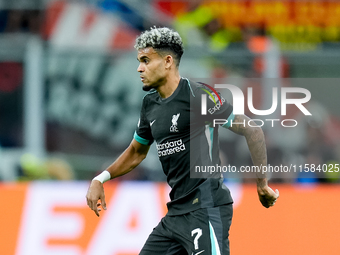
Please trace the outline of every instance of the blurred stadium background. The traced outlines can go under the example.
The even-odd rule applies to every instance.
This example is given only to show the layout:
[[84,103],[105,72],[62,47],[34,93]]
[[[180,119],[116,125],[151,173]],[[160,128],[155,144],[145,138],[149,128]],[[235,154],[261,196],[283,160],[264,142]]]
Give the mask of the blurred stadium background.
[[[106,184],[109,209],[99,220],[86,207],[85,196],[89,180],[104,169],[124,150],[131,140],[138,118],[143,93],[137,71],[136,53],[133,47],[135,38],[142,31],[152,26],[168,26],[177,30],[183,38],[186,50],[180,68],[181,76],[208,79],[213,83],[233,83],[244,89],[248,86],[255,88],[254,104],[258,110],[272,103],[267,91],[270,86],[292,86],[305,87],[312,93],[312,99],[308,106],[314,116],[304,119],[295,108],[288,111],[288,117],[299,120],[299,125],[289,130],[264,128],[267,138],[268,160],[271,165],[340,164],[340,74],[340,1],[332,0],[227,0],[223,1],[211,0],[92,0],[72,1],[50,0],[0,0],[0,197],[5,207],[0,214],[0,254],[110,254],[118,255],[137,254],[151,230],[165,212],[168,191],[154,145],[147,158],[138,168],[122,178]],[[272,187],[281,189],[281,197],[276,206],[269,210],[263,209],[257,200],[255,187],[251,179],[238,176],[226,179],[235,199],[235,215],[231,231],[231,254],[340,254],[340,248],[336,243],[339,235],[340,221],[337,212],[340,207],[339,187],[340,173],[308,173],[276,174],[271,176]],[[238,166],[251,164],[244,141],[238,137],[222,131],[221,141],[222,157],[225,163]]]

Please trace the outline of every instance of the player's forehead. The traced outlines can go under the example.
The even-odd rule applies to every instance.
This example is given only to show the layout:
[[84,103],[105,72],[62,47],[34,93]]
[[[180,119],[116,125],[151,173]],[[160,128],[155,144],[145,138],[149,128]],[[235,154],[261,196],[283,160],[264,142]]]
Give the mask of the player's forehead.
[[146,57],[150,59],[153,58],[155,58],[160,57],[158,53],[156,52],[154,48],[150,47],[146,47],[146,48],[139,49],[137,52],[137,59],[139,60]]

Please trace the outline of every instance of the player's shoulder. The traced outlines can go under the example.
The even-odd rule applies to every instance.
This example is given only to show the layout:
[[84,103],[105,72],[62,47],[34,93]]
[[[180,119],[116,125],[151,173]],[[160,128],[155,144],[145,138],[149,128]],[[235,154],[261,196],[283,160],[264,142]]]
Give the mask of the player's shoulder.
[[195,81],[187,79],[188,78],[182,78],[186,80],[188,88],[189,88],[192,94],[192,96],[196,97],[198,95],[202,94],[202,92],[206,89],[210,90],[211,86],[202,82]]
[[198,82],[191,80],[187,78],[182,77],[183,82],[186,84],[185,87],[189,92],[190,90],[191,96],[195,97],[197,93],[198,90],[197,90],[200,85]]

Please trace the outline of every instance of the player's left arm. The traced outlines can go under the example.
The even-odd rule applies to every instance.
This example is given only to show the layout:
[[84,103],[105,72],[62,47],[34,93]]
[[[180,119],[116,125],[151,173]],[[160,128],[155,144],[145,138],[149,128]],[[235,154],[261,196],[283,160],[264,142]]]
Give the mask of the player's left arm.
[[[250,118],[244,115],[235,115],[232,126],[229,127],[230,130],[237,134],[244,136],[246,140],[251,156],[254,165],[260,168],[263,166],[267,166],[267,157],[265,139],[264,134],[261,128],[254,123]],[[257,180],[257,191],[261,202],[264,207],[268,208],[274,205],[276,201],[279,196],[279,191],[277,190],[274,192],[268,185],[266,174],[262,172],[256,174]]]

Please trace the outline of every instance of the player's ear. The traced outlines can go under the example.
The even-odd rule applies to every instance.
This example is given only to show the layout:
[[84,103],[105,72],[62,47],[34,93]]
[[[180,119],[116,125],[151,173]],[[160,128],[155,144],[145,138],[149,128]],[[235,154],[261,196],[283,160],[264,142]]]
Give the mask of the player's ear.
[[174,60],[172,56],[170,55],[166,55],[164,59],[165,61],[165,68],[168,69],[174,64]]

